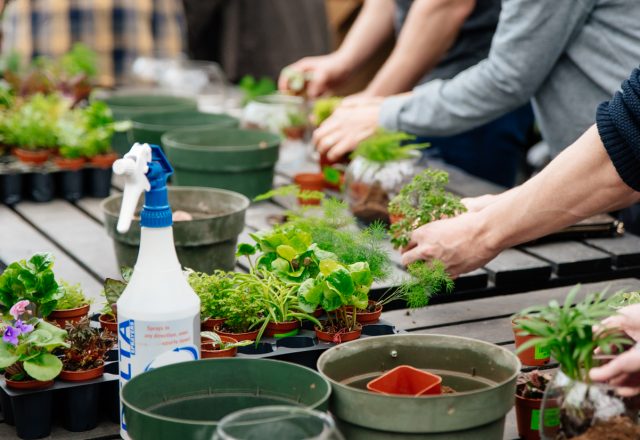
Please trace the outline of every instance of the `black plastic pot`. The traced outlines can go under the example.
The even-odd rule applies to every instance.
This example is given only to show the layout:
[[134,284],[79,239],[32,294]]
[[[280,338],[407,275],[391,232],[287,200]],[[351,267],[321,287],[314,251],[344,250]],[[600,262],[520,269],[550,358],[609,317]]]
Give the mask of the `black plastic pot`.
[[84,170],[86,194],[87,196],[97,198],[105,198],[109,196],[111,191],[112,167],[105,168],[89,167]]
[[77,201],[83,197],[83,170],[64,170],[57,173],[56,185],[59,196],[69,201]]
[[35,172],[28,175],[28,194],[31,199],[37,202],[49,202],[54,198],[55,192],[54,174],[47,171],[43,171],[41,172]]
[[11,399],[9,395],[3,390],[5,389],[0,388],[0,405],[2,412],[3,421],[8,424],[14,426],[15,424],[12,405],[11,404]]
[[51,431],[53,403],[53,393],[49,390],[42,390],[42,391],[14,396],[11,401],[17,435],[22,439],[37,439],[49,436]]
[[60,391],[60,403],[62,406],[62,423],[64,428],[72,432],[79,432],[91,430],[97,426],[99,419],[99,401],[101,384],[97,383],[88,385],[67,388]]
[[0,201],[5,204],[10,205],[18,203],[22,200],[23,182],[23,175],[20,173],[9,173],[5,174],[0,174]]

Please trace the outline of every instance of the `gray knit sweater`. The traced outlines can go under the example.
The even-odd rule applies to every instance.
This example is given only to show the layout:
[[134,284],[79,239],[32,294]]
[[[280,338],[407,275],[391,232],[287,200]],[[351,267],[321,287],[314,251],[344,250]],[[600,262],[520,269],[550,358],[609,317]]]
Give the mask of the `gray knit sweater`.
[[392,97],[384,100],[379,123],[387,129],[405,131],[422,136],[444,136],[459,133],[486,123],[518,107],[532,99],[534,110],[544,138],[556,154],[571,143],[594,122],[597,104],[609,98],[640,60],[640,0],[503,0],[501,16],[488,58],[462,72],[450,80],[434,80],[415,88],[411,97]]

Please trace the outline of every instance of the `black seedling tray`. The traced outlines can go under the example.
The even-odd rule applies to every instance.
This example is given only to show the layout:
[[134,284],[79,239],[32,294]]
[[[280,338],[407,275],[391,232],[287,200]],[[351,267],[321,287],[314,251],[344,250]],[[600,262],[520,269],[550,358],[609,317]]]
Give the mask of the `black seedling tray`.
[[48,202],[55,198],[60,198],[72,201],[76,201],[84,197],[90,197],[103,198],[109,196],[112,172],[111,168],[99,168],[86,164],[81,170],[62,170],[51,163],[47,163],[41,166],[29,166],[3,156],[0,162],[0,202],[9,205],[13,205],[23,200],[30,200],[38,202]]
[[49,436],[54,423],[59,424],[69,431],[78,432],[93,430],[101,420],[107,419],[118,425],[119,421],[119,377],[117,357],[117,350],[110,350],[109,360],[105,365],[105,372],[103,377],[84,382],[68,382],[56,380],[51,388],[40,390],[15,390],[7,387],[4,378],[0,379],[0,402],[5,423],[15,426],[17,437],[24,439],[36,439]]

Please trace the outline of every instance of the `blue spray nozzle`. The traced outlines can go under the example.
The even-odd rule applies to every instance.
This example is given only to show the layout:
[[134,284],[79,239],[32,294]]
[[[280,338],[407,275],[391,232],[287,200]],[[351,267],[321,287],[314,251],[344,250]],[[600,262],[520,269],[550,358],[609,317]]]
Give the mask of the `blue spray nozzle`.
[[169,163],[161,148],[157,145],[141,144],[136,143],[124,157],[116,161],[113,166],[114,173],[125,176],[125,182],[123,198],[118,226],[118,231],[123,233],[128,230],[136,208],[140,194],[146,190],[145,201],[141,214],[141,226],[156,228],[172,226],[172,213],[168,202],[167,187],[167,179],[173,173],[173,169]]

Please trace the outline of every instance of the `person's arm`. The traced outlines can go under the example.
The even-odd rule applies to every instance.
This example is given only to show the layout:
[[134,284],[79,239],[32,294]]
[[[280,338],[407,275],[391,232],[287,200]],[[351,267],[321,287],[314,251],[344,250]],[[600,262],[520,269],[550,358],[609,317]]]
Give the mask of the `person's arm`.
[[[364,64],[394,33],[394,25],[393,21],[395,8],[394,0],[366,0],[356,20],[338,50],[328,55],[304,58],[286,67],[290,69],[308,73],[311,77],[307,86],[307,95],[313,98],[319,96],[328,91],[334,86],[343,82],[356,70]],[[288,89],[287,78],[281,74],[278,83],[279,89],[284,91]]]
[[504,0],[499,22],[488,58],[459,74],[450,80],[435,80],[415,88],[411,97],[391,97],[386,99],[382,105],[378,123],[387,129],[403,131],[426,136],[445,136],[468,130],[488,122],[526,103],[541,85],[563,53],[568,43],[585,21],[594,6],[595,0],[582,0],[578,2],[569,2],[554,0]]
[[362,94],[366,96],[387,96],[411,90],[421,78],[435,67],[456,39],[463,24],[475,7],[476,0],[416,0],[412,4],[395,46],[390,56]]

